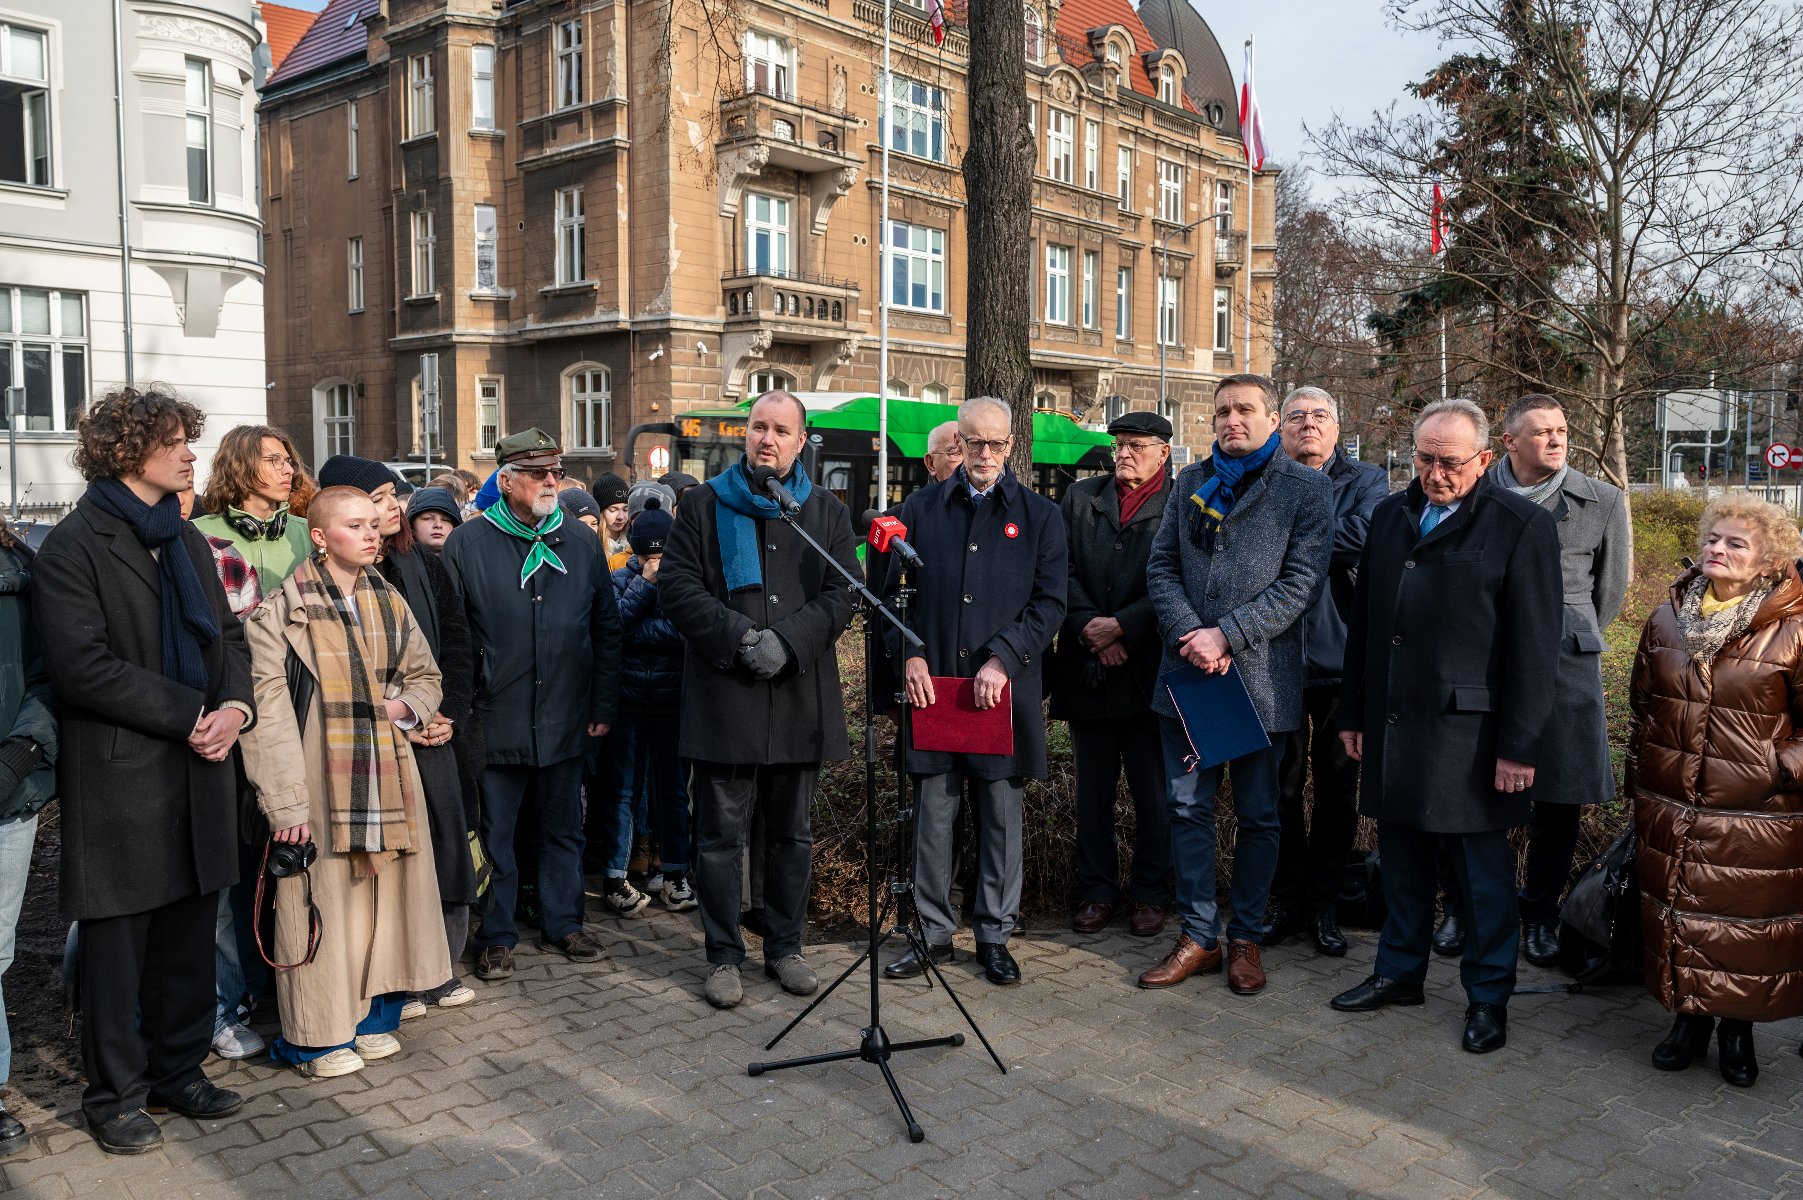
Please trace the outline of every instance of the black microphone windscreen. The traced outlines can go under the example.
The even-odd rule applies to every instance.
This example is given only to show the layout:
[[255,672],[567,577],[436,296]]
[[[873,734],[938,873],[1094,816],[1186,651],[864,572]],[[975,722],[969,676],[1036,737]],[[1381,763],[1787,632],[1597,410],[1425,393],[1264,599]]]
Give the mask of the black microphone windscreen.
[[876,520],[881,513],[877,510],[873,508],[864,511],[861,517],[861,523],[867,530]]

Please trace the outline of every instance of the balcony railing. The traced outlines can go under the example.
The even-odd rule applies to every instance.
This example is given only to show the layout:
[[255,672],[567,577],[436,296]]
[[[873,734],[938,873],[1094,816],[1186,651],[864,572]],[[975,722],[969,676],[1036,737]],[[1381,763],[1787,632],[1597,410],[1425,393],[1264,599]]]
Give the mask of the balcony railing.
[[1229,230],[1218,232],[1215,237],[1215,274],[1220,275],[1231,275],[1245,266],[1246,256],[1247,235],[1241,231]]
[[856,323],[860,287],[855,282],[794,272],[765,272],[741,271],[722,276],[723,299],[727,324],[760,324],[781,326],[786,336],[842,337],[848,328]]
[[848,113],[799,98],[793,92],[766,84],[748,85],[743,93],[721,100],[721,146],[761,140],[770,146],[772,163],[806,173],[842,168],[852,161],[852,140],[857,120]]

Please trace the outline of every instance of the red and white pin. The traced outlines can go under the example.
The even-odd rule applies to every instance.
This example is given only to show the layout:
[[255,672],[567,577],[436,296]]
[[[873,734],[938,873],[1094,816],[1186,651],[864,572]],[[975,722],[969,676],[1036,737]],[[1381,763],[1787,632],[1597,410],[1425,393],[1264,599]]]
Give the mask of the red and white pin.
[[1019,525],[1009,521],[1004,527],[1004,533],[1007,538],[1012,539],[1018,538],[1020,533]]

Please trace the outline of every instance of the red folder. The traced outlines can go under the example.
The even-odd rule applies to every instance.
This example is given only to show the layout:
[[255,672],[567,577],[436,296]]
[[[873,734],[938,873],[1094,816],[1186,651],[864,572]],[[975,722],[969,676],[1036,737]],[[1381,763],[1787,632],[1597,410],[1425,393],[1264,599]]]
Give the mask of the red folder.
[[975,706],[973,678],[931,677],[935,700],[929,707],[911,709],[913,748],[922,751],[1010,756],[1014,751],[1011,697],[1011,684],[1004,684],[1000,700],[992,709],[980,710]]

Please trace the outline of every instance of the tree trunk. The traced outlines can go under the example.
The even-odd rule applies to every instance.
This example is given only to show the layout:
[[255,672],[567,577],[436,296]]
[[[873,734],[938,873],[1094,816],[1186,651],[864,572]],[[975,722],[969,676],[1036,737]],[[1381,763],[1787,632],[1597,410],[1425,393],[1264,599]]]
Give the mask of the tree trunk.
[[1023,11],[1018,4],[976,4],[969,7],[969,143],[961,163],[966,192],[967,340],[965,378],[967,396],[993,395],[1007,402],[1013,411],[1014,448],[1009,462],[1018,477],[1031,486],[1033,389],[1029,331],[1034,278],[1030,220],[1035,149],[1027,121]]

